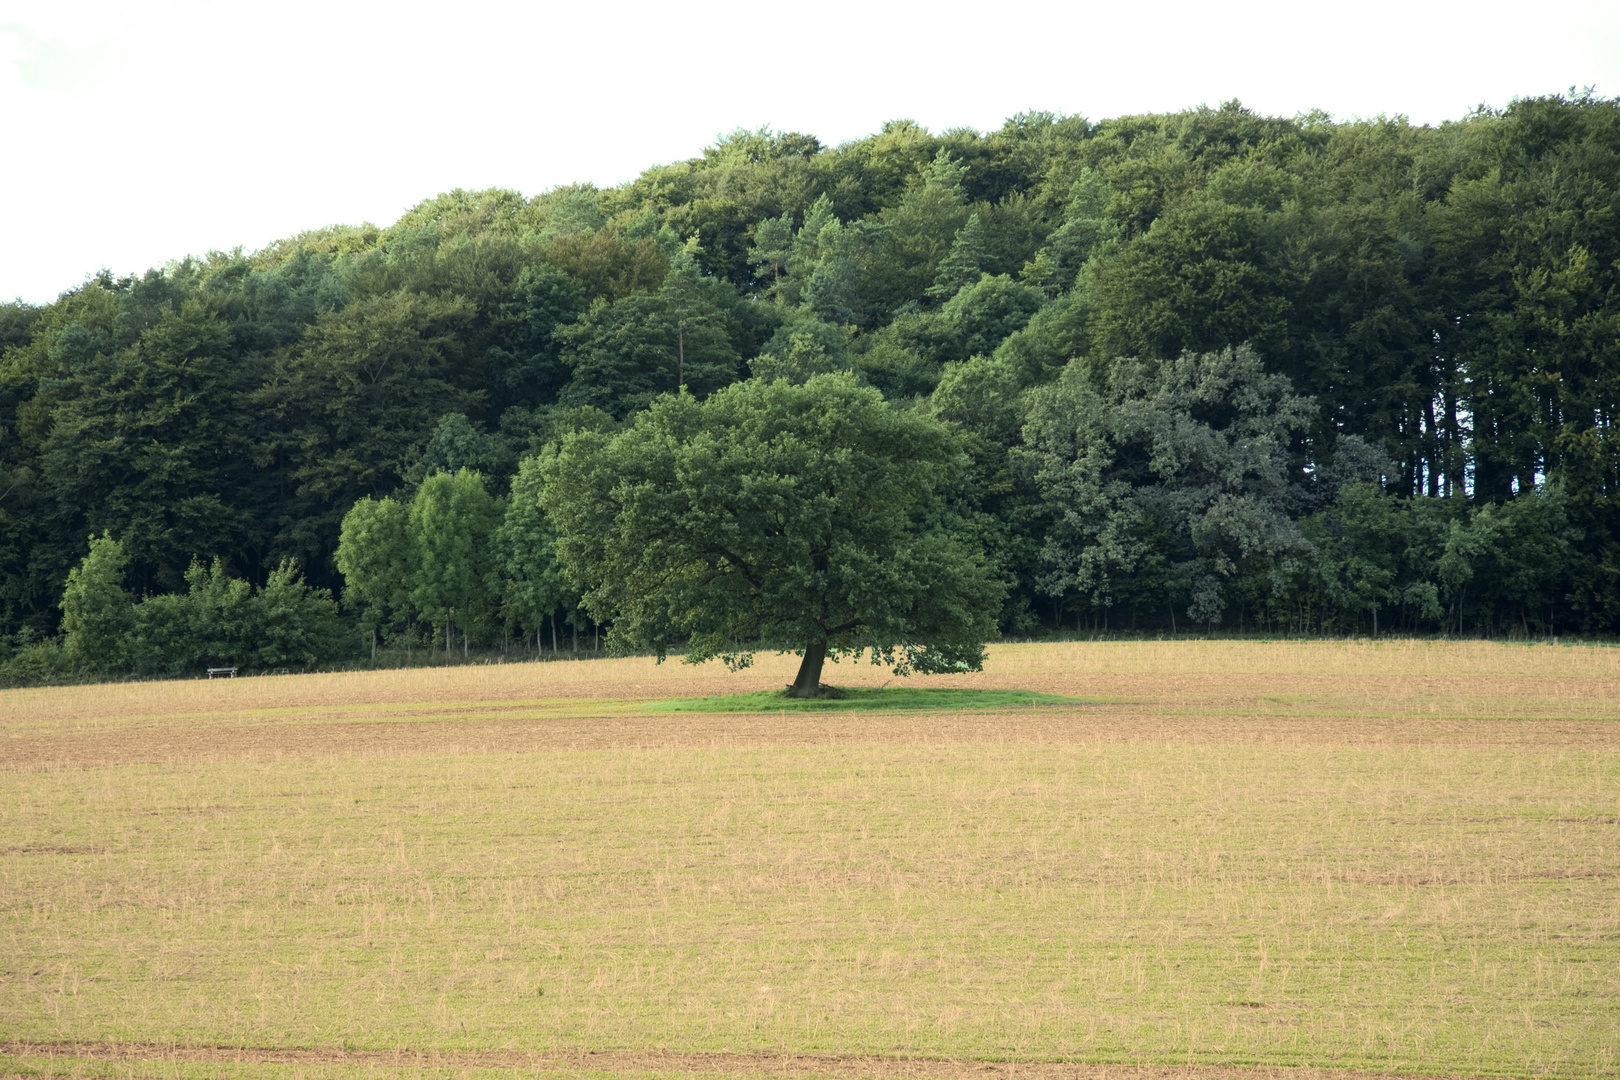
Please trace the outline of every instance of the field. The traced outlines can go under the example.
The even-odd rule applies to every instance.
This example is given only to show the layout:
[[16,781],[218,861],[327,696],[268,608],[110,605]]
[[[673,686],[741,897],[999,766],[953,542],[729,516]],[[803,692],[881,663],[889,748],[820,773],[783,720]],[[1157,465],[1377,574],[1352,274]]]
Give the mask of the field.
[[[877,1077],[1326,1077],[1347,1071],[1464,1076],[1620,1077],[1620,649],[1501,644],[1188,642],[999,646],[981,675],[911,680],[911,685],[1056,694],[1084,703],[871,712],[656,713],[648,703],[781,687],[797,661],[769,659],[742,675],[638,659],[0,691],[0,1075],[331,1077],[763,1075]],[[829,682],[877,688],[887,671],[830,667]]]

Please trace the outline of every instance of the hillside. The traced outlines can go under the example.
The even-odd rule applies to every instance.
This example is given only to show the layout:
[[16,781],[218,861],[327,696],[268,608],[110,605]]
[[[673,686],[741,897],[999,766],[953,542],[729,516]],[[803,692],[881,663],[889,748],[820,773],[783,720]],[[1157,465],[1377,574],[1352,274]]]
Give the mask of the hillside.
[[[615,189],[453,191],[423,202],[391,225],[315,229],[257,252],[213,254],[120,280],[103,273],[45,307],[0,306],[0,629],[10,650],[58,633],[62,590],[93,534],[111,533],[128,554],[127,587],[135,596],[183,591],[194,560],[258,584],[290,558],[314,586],[342,590],[334,558],[342,519],[359,498],[409,495],[436,470],[477,469],[498,500],[523,459],[569,428],[614,425],[681,385],[700,397],[734,380],[852,370],[898,408],[926,410],[956,427],[972,465],[952,497],[1011,586],[1002,628],[1205,625],[1504,634],[1620,631],[1620,102],[1589,96],[1527,100],[1430,129],[1394,119],[1266,118],[1238,106],[1103,121],[1030,112],[991,132],[929,132],[905,120],[836,148],[803,134],[743,130]],[[478,631],[493,644],[508,632],[495,610]]]

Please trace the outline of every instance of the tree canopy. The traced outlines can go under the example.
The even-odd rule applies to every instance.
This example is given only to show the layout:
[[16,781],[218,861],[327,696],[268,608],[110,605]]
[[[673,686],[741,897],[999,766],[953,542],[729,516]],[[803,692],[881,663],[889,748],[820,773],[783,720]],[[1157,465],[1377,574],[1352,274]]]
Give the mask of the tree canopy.
[[[1266,117],[1238,104],[1099,120],[1031,111],[989,131],[931,131],[904,119],[838,147],[792,132],[742,131],[610,189],[576,183],[528,197],[506,188],[440,193],[392,222],[314,229],[255,251],[212,252],[124,278],[100,271],[47,305],[0,304],[0,659],[59,640],[70,605],[110,597],[105,559],[68,578],[92,553],[89,536],[116,541],[130,602],[193,594],[195,565],[261,590],[284,565],[343,601],[355,648],[462,629],[464,649],[532,633],[534,618],[584,625],[575,582],[516,601],[517,582],[547,581],[544,556],[521,568],[506,537],[553,535],[556,523],[536,519],[502,532],[520,481],[525,505],[540,499],[522,465],[581,428],[609,439],[684,390],[699,405],[748,378],[797,386],[836,373],[948,428],[965,457],[938,494],[1007,589],[998,629],[1197,625],[1467,633],[1620,632],[1620,101],[1578,93],[1520,100],[1431,127],[1392,118]],[[491,507],[452,602],[391,580],[369,593],[366,566],[343,555],[345,516],[366,500],[405,509],[464,469],[478,474]],[[1220,443],[1238,455],[1238,427],[1165,378],[1201,370],[1226,392],[1264,385],[1278,423],[1265,458],[1270,496],[1231,489],[1269,541],[1212,540],[1218,505],[1189,494],[1205,482],[1143,464],[1157,437],[1123,427],[1130,416]],[[1107,509],[1078,510],[1084,470],[1106,498]],[[1405,537],[1398,553],[1374,538],[1376,520]],[[1242,358],[1243,374],[1215,374],[1210,357]]]
[[556,457],[546,459],[543,503],[559,527],[558,552],[598,620],[612,620],[612,640],[659,653],[682,647],[691,663],[722,656],[731,667],[745,666],[757,648],[792,649],[804,656],[793,695],[818,697],[823,660],[866,652],[898,673],[978,670],[1003,589],[940,497],[940,489],[961,469],[960,452],[946,427],[917,413],[898,411],[847,374],[815,375],[802,384],[785,380],[736,383],[702,402],[687,394],[662,399],[615,437],[585,432],[565,438]]

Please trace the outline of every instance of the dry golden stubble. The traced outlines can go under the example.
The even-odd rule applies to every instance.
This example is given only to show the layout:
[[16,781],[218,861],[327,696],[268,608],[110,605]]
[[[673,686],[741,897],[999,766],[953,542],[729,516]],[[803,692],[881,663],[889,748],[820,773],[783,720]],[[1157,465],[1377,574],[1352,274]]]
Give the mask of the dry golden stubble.
[[[929,686],[1010,687],[1072,692],[1116,685],[1162,689],[1166,677],[1206,693],[1230,691],[1232,682],[1330,688],[1369,679],[1398,681],[1417,693],[1461,691],[1467,684],[1574,702],[1597,695],[1612,706],[1620,702],[1620,648],[1413,641],[1242,642],[1212,641],[1025,644],[992,645],[984,672],[918,680]],[[733,676],[716,664],[693,666],[638,657],[571,662],[517,663],[236,679],[122,683],[0,691],[0,723],[11,724],[198,715],[250,715],[261,711],[440,704],[473,707],[492,702],[685,697],[766,689],[792,681],[796,659],[764,653],[753,668]],[[867,686],[892,681],[887,671],[865,663],[844,663],[828,668],[829,682]]]
[[1362,1066],[1379,1070],[1598,1076],[1611,1067],[1619,924],[1615,754],[1566,749],[1119,744],[686,747],[660,750],[124,767],[10,775],[1,807],[1,1014],[27,1040],[119,1040],[291,1049],[747,1051],[753,1053]]
[[[657,716],[639,712],[640,701],[768,689],[792,678],[793,658],[763,655],[755,668],[742,673],[634,658],[205,681],[199,680],[0,691],[0,767],[355,754],[419,754],[598,747],[868,741],[1085,741],[1468,742],[1513,744],[1605,742],[1615,736],[1608,720],[1620,715],[1620,649],[1429,642],[1137,642],[994,646],[984,673],[918,680],[920,685],[1013,688],[1088,698],[1098,703],[1081,709],[985,714],[752,717]],[[866,663],[835,666],[833,679],[849,685],[879,685],[893,678]]]
[[[943,1076],[973,1056],[1307,1066],[1466,1074],[1606,1076],[1615,1071],[1620,801],[1607,653],[1469,646],[1391,650],[1327,644],[1237,651],[1223,644],[999,651],[977,685],[1049,685],[1114,702],[1075,709],[985,715],[645,716],[603,686],[663,674],[642,660],[570,665],[598,698],[519,683],[480,699],[418,690],[374,709],[357,700],[276,699],[268,716],[248,696],[162,724],[124,699],[9,725],[5,750],[36,753],[0,779],[0,1012],[13,1034],[34,1041],[171,1041],[341,1055],[344,1046],[444,1054],[446,1076],[495,1067],[477,1054],[615,1050],[631,1072],[653,1046],[682,1050],[666,1071],[705,1072],[706,1052],[740,1051],[739,1075],[763,1061],[940,1058]],[[346,1077],[389,1065],[316,1060],[243,1066]],[[692,688],[644,696],[710,692],[705,670],[671,668]],[[171,1061],[183,1075],[225,1075],[225,1063]]]
[[[117,1065],[129,1070],[114,1075],[133,1075],[142,1066],[161,1068],[145,1075],[169,1077],[188,1074],[199,1065],[210,1071],[203,1075],[246,1076],[291,1070],[305,1080],[359,1076],[428,1077],[510,1073],[557,1078],[631,1075],[648,1080],[671,1075],[686,1078],[781,1077],[851,1080],[1364,1080],[1367,1073],[1334,1069],[1107,1064],[1071,1062],[956,1060],[866,1055],[756,1054],[651,1052],[371,1051],[319,1049],[256,1050],[252,1048],[79,1043],[42,1044],[0,1043],[0,1063],[7,1058],[28,1063],[28,1073],[0,1073],[0,1078],[87,1075],[84,1069]],[[1459,1075],[1379,1073],[1387,1080],[1421,1076],[1426,1080],[1473,1080]]]

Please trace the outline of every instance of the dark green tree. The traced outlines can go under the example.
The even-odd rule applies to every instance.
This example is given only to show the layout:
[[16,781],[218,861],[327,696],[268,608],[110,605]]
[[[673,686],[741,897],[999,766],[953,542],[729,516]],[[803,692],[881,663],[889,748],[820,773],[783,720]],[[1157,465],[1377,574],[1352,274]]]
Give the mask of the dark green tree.
[[342,516],[360,497],[386,494],[398,485],[446,412],[473,413],[484,395],[466,386],[457,368],[464,352],[458,335],[472,314],[466,301],[397,293],[354,301],[341,311],[323,315],[307,333],[302,348],[283,357],[260,395],[276,424],[263,453],[285,469],[285,480],[296,496],[281,541],[282,548],[324,557],[336,547]]
[[733,668],[745,666],[758,649],[794,650],[804,657],[791,691],[797,697],[819,697],[824,660],[867,651],[899,673],[977,670],[1001,599],[1001,585],[942,505],[938,492],[964,465],[949,430],[922,415],[894,410],[848,375],[821,375],[800,384],[788,381],[736,383],[702,403],[688,395],[662,399],[615,438],[587,433],[566,438],[556,458],[546,462],[544,504],[559,527],[558,554],[571,575],[586,586],[586,604],[596,618],[613,620],[612,642],[659,652],[684,647],[688,663],[721,657]]
[[1037,471],[1036,479],[1051,522],[1042,556],[1046,571],[1041,587],[1055,597],[1075,590],[1093,607],[1108,608],[1138,569],[1168,562],[1171,576],[1158,601],[1186,607],[1188,618],[1197,623],[1220,623],[1234,588],[1258,592],[1257,600],[1280,592],[1309,549],[1291,513],[1300,497],[1288,458],[1289,443],[1312,417],[1311,403],[1295,394],[1285,377],[1265,374],[1257,353],[1244,348],[1150,363],[1126,358],[1112,363],[1100,381],[1086,364],[1072,363],[1057,382],[1033,392],[1026,435]]
[[595,304],[578,322],[560,330],[563,362],[572,374],[559,399],[565,407],[593,406],[619,418],[646,407],[658,396],[674,392],[683,384],[697,394],[706,394],[738,378],[742,360],[728,337],[722,315],[710,305],[696,301],[684,306],[669,294],[631,296],[615,302]]
[[561,362],[558,329],[577,319],[582,309],[579,284],[574,278],[547,263],[525,266],[517,277],[513,298],[500,306],[500,342],[489,347],[488,360],[503,405],[520,404],[532,406],[551,403],[567,378],[567,370]]

